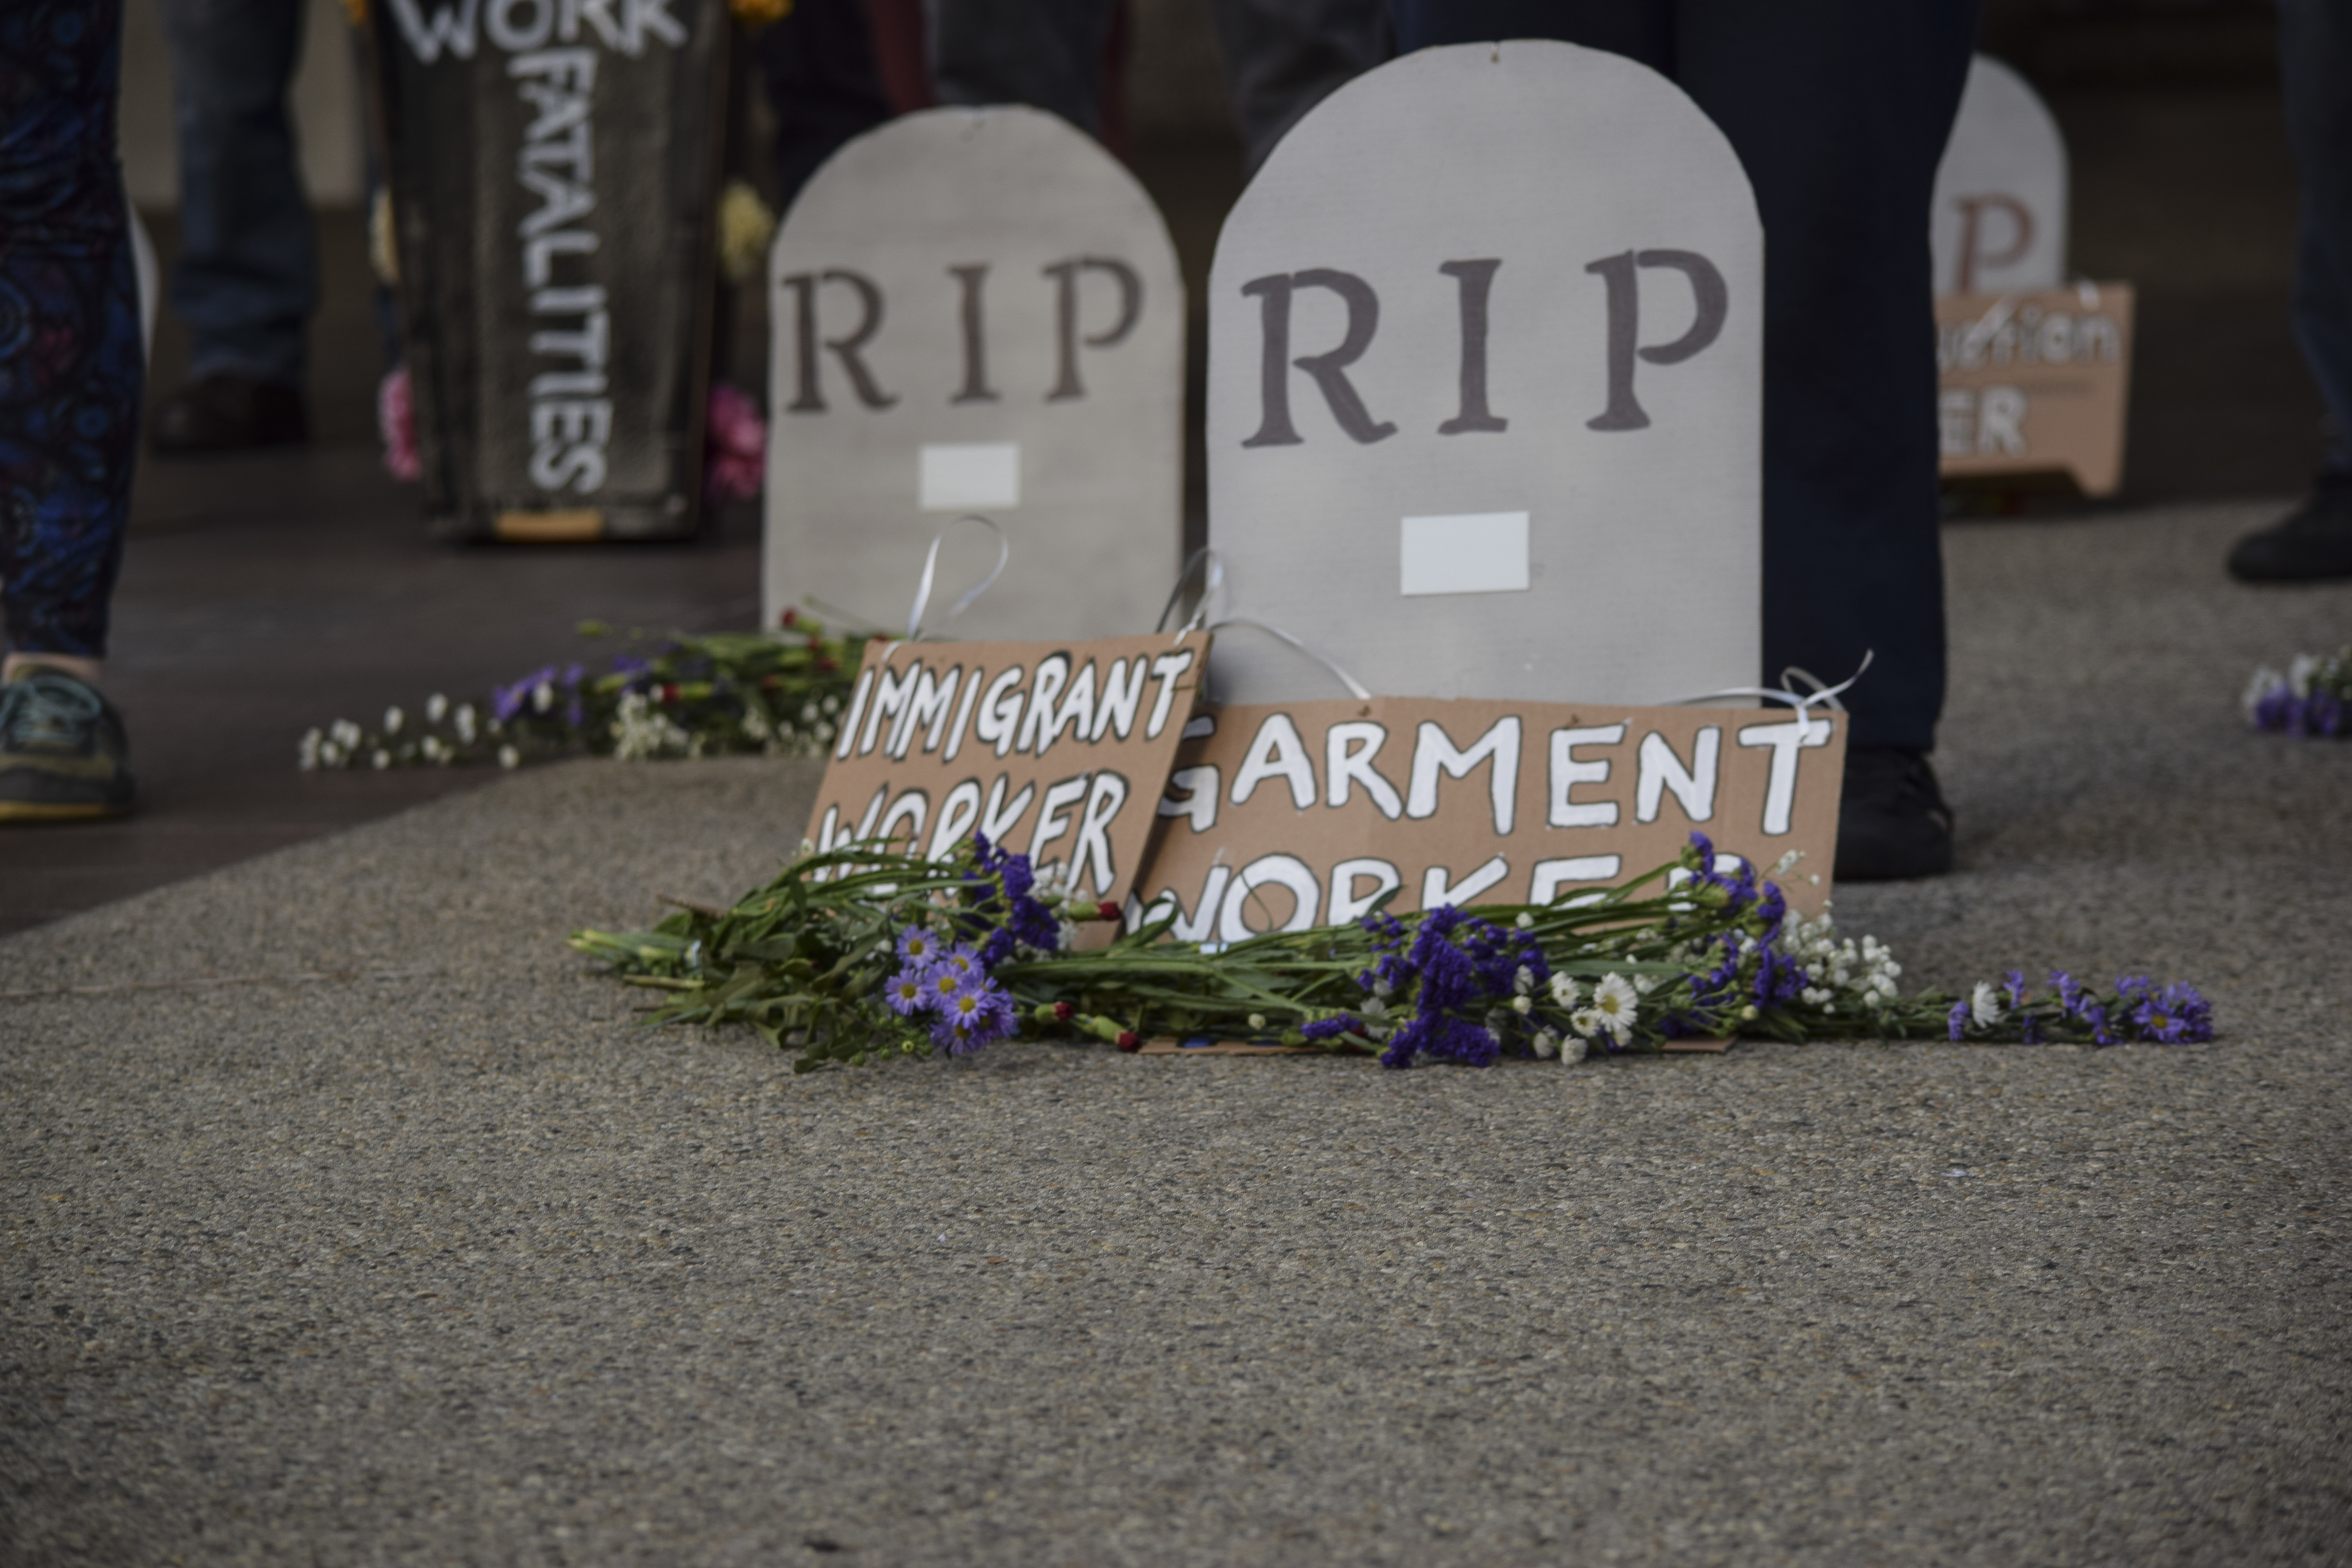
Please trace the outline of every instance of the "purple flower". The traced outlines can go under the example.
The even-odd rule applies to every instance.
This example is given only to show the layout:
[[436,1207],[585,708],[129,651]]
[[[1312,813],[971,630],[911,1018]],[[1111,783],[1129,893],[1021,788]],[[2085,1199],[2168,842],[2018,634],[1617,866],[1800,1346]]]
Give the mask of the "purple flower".
[[958,944],[939,956],[932,967],[950,971],[968,981],[976,981],[985,977],[984,968],[976,951],[968,944]]
[[1948,1028],[1949,1039],[1955,1043],[1963,1040],[1970,1015],[1969,1005],[1964,1000],[1954,1005],[1948,1016]]
[[1349,1034],[1362,1034],[1363,1025],[1356,1018],[1344,1015],[1311,1022],[1304,1026],[1301,1032],[1310,1041],[1328,1039]]
[[2050,981],[2057,992],[2063,1014],[2070,1017],[2081,1016],[2084,1006],[2084,991],[2080,984],[2066,972],[2060,970],[2051,970]]
[[885,984],[885,1001],[891,1009],[902,1016],[909,1016],[932,1006],[932,996],[927,975],[920,970],[911,964],[901,970]]
[[2207,1041],[2212,1037],[2210,1005],[2192,985],[2176,984],[2166,986],[2160,993],[2144,994],[2130,1014],[2142,1039],[2164,1043],[2188,1043]]
[[2117,1043],[2117,1038],[2110,1030],[2107,1010],[2102,1005],[2097,1004],[2086,1004],[2082,1009],[2080,1017],[2092,1027],[2095,1043],[2101,1046],[2110,1046]]
[[944,947],[940,939],[926,929],[919,927],[908,927],[900,932],[896,946],[897,955],[911,968],[926,968],[940,958]]
[[1017,1012],[1008,994],[983,980],[981,984],[961,989],[941,1003],[940,1022],[934,1026],[931,1036],[935,1045],[953,1055],[966,1054],[1014,1034],[1017,1025]]
[[2040,1016],[2028,1013],[2023,1015],[2021,1036],[2022,1043],[2030,1045],[2045,1043]]
[[984,989],[988,983],[983,979],[976,979],[944,964],[935,964],[925,972],[927,1005],[946,1014],[952,1008],[955,998],[961,994]]
[[2011,970],[2006,973],[2003,988],[2007,994],[2011,1009],[2014,1011],[2024,1007],[2026,1004],[2026,981],[2021,970]]

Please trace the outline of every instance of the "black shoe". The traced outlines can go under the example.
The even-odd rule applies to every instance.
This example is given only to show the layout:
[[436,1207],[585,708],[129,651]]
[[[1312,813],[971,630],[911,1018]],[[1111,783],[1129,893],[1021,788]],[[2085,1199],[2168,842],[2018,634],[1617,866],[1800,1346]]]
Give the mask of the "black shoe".
[[0,823],[77,820],[118,816],[131,809],[135,791],[124,727],[119,712],[96,689],[76,677],[50,667],[20,664],[16,678],[0,686]]
[[2322,580],[2352,577],[2352,473],[2329,473],[2320,476],[2310,497],[2275,526],[2241,538],[2228,558],[2230,574],[2245,582]]
[[1901,747],[1860,747],[1847,751],[1833,877],[1839,881],[1870,881],[1930,877],[1949,872],[1953,862],[1953,814],[1942,796],[1934,773],[1924,752]]
[[172,455],[210,454],[304,443],[309,439],[307,416],[300,394],[292,386],[230,374],[214,374],[184,385],[161,410],[152,425],[152,442],[157,453]]

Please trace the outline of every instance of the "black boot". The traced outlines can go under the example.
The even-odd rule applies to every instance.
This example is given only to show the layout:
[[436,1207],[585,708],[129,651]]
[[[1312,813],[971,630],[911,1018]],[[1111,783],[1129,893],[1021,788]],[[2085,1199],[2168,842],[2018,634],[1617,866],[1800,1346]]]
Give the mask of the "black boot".
[[1846,752],[1834,877],[1839,881],[1871,881],[1937,876],[1949,871],[1953,862],[1953,813],[1944,800],[1925,752],[1901,747],[1857,747]]
[[310,435],[301,395],[292,386],[231,374],[214,374],[183,386],[159,412],[151,436],[155,452],[166,455],[201,455],[305,443]]
[[2229,554],[2228,568],[2232,576],[2246,582],[2324,580],[2352,577],[2352,472],[2323,472],[2304,504],[2273,527],[2242,537]]

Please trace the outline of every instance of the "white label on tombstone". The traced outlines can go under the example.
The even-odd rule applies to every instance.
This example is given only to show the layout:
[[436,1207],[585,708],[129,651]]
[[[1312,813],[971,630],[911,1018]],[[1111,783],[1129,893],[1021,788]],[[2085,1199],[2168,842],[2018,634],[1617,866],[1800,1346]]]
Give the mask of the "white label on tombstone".
[[[1624,57],[1542,40],[1419,50],[1359,78],[1323,101],[1286,135],[1240,200],[1222,233],[1211,278],[1208,415],[1212,542],[1225,561],[1234,615],[1286,629],[1383,695],[1655,703],[1757,682],[1760,651],[1761,228],[1743,167],[1718,129],[1672,82]],[[1237,627],[1218,639],[1211,676],[1216,701],[1260,703],[1332,695],[1329,673],[1274,639]],[[1436,540],[1396,521],[1486,516],[1524,515],[1524,534],[1432,561]]]
[[[1181,562],[1184,293],[1164,223],[1135,179],[1095,142],[1048,113],[1007,108],[932,110],[898,118],[845,145],[803,188],[781,227],[771,259],[772,368],[763,605],[768,621],[813,596],[884,626],[900,620],[947,514],[979,512],[999,524],[1011,554],[1003,576],[959,619],[932,628],[961,638],[1079,638],[1147,631],[1161,609]],[[949,602],[995,563],[997,541],[972,526],[950,533],[940,556],[937,603]]]
[[919,505],[926,511],[1010,510],[1020,505],[1020,449],[1017,442],[927,444],[921,447],[919,461]]
[[2060,287],[2066,268],[2068,170],[2064,142],[2054,119],[2030,86],[2007,65],[1979,54],[1972,60],[1955,125],[1937,173],[1930,220],[1934,285],[1937,295],[2040,291]]
[[1528,589],[1528,513],[1508,512],[1403,518],[1402,523],[1400,595],[1409,595],[1520,592]]

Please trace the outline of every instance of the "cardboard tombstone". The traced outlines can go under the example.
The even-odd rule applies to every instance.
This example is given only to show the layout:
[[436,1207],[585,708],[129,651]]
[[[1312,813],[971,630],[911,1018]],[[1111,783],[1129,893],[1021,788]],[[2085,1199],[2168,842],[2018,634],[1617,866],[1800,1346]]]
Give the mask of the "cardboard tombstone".
[[1934,286],[1937,295],[2043,290],[2058,288],[2065,274],[2068,215],[2068,169],[2065,147],[2055,120],[2031,87],[2011,67],[1979,54],[1972,59],[1957,119],[1935,180],[1930,223]]
[[[788,214],[772,250],[770,294],[773,329],[764,597],[768,620],[811,595],[886,626],[895,624],[942,525],[968,512],[993,519],[1011,546],[1008,570],[954,629],[961,637],[1097,637],[1149,630],[1170,592],[1180,558],[1184,293],[1165,224],[1138,183],[1097,143],[1055,117],[1028,108],[938,109],[899,118],[848,143],[813,177]],[[940,567],[942,584],[980,577],[994,550],[970,528],[950,539]]]
[[1192,721],[1160,812],[1165,820],[1129,915],[1176,916],[1175,934],[1189,941],[1228,942],[1265,931],[1356,920],[1389,893],[1395,913],[1456,903],[1549,903],[1630,879],[1674,860],[1695,828],[1769,874],[1799,851],[1780,882],[1791,908],[1817,913],[1830,893],[1845,737],[1843,712],[1685,708],[1628,708],[1509,701],[1379,699],[1224,707]]
[[1142,863],[1163,789],[1196,699],[1211,640],[1202,633],[1055,643],[870,642],[813,811],[808,837],[821,850],[877,839],[937,859],[977,830],[1004,847],[1030,856],[1042,877],[1066,868],[1075,892],[1114,902],[1124,900]]
[[[1228,566],[1233,614],[1284,628],[1381,693],[1661,702],[1755,682],[1759,660],[1761,231],[1747,179],[1727,140],[1678,88],[1622,57],[1550,41],[1423,49],[1353,80],[1311,111],[1277,147],[1226,221],[1212,271],[1208,418],[1212,543]],[[1328,676],[1268,638],[1243,632],[1221,639],[1211,687],[1220,703],[1329,695]]]
[[635,0],[625,6],[552,0],[391,0],[372,8],[373,49],[388,147],[386,177],[397,236],[401,314],[427,511],[442,536],[541,541],[688,536],[698,526],[713,261],[713,214],[729,9],[720,0]]

